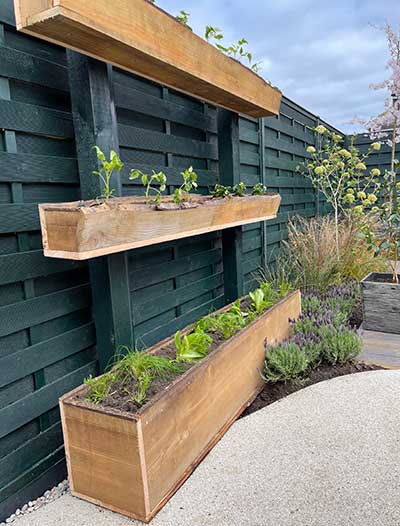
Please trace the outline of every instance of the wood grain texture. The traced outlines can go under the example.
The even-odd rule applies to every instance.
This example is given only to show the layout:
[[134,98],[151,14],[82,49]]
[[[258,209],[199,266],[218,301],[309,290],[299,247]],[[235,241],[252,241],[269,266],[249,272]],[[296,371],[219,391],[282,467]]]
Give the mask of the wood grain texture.
[[376,281],[376,276],[383,276],[379,273],[371,273],[361,281],[363,309],[363,328],[367,330],[391,333],[400,334],[400,285],[390,282],[392,278],[390,274],[384,275],[388,282],[380,282]]
[[[74,398],[80,388],[66,395],[60,400],[70,480],[73,494],[90,501],[140,520],[149,521],[189,476],[198,464],[223,435],[238,416],[251,402],[262,388],[263,383],[259,372],[263,365],[265,340],[271,343],[283,340],[290,334],[289,318],[297,318],[301,308],[300,292],[296,291],[271,308],[260,317],[201,361],[152,399],[135,414],[108,414],[101,407],[87,408]],[[173,340],[168,338],[147,351],[153,353]]]
[[224,55],[210,44],[158,7],[145,0],[116,0],[112,3],[107,0],[94,0],[83,2],[79,0],[14,0],[17,17],[17,29],[110,63],[180,91],[220,106],[255,117],[278,114],[282,93],[271,86],[263,79],[237,61]]
[[81,260],[163,242],[202,234],[230,227],[247,224],[276,217],[280,202],[279,193],[262,196],[250,196],[217,200],[204,196],[193,196],[193,200],[201,202],[200,206],[188,209],[158,210],[143,203],[143,199],[133,198],[112,199],[105,205],[77,207],[77,203],[51,204],[43,204],[39,206],[44,252],[45,256]]

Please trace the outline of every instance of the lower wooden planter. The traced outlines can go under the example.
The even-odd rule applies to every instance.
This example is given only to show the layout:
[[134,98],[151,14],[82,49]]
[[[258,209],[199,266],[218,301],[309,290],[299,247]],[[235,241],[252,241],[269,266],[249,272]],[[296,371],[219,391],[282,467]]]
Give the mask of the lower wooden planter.
[[[96,204],[96,202],[79,202],[39,205],[43,245],[45,256],[78,260],[88,259],[108,254],[222,229],[275,218],[282,198],[277,194],[268,194],[263,196],[249,196],[214,199],[209,196],[192,196],[192,207],[188,208],[157,209],[153,206],[145,204],[143,198],[122,198],[110,199],[108,203]],[[166,198],[163,202],[164,208],[172,205],[172,198]]]
[[[72,494],[133,518],[148,522],[190,475],[197,465],[217,442],[241,413],[253,400],[264,386],[259,373],[263,365],[265,340],[271,343],[280,341],[288,336],[290,330],[289,319],[297,318],[301,308],[300,292],[296,291],[290,294],[184,374],[145,405],[135,414],[108,412],[101,407],[84,405],[75,397],[85,390],[87,386],[82,386],[61,398],[60,403],[68,470]],[[168,338],[147,352],[154,352],[172,340]]]

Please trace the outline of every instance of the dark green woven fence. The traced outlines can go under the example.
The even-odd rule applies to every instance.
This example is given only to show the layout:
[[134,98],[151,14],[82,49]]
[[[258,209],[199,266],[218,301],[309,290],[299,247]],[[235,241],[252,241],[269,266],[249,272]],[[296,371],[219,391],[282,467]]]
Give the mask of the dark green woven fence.
[[[311,217],[323,209],[308,181],[295,173],[295,167],[304,157],[305,147],[315,141],[311,129],[319,122],[318,118],[285,98],[280,117],[257,121],[225,112],[129,74],[118,71],[46,43],[17,33],[14,28],[12,0],[6,0],[0,7],[0,233],[0,520],[65,476],[65,466],[57,398],[80,383],[84,377],[104,367],[117,343],[137,343],[140,347],[151,344],[254,287],[254,271],[267,262],[273,262],[286,233],[287,216],[296,212]],[[86,264],[43,258],[36,203],[72,200],[96,195],[95,182],[90,175],[92,159],[86,153],[94,142],[118,149],[125,164],[144,170],[162,170],[168,175],[170,193],[179,181],[178,172],[191,165],[198,171],[201,193],[219,181],[229,185],[243,179],[249,187],[261,181],[284,198],[277,220],[109,256]],[[129,181],[125,169],[117,186],[123,196],[141,192],[136,183]],[[70,109],[75,108],[75,124]]]

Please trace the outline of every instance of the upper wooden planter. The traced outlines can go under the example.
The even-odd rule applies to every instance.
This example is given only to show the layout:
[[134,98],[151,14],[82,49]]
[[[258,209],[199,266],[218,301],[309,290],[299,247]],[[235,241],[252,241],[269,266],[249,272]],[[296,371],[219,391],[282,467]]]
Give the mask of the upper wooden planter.
[[224,55],[213,46],[192,32],[173,17],[146,0],[14,0],[17,28],[25,32],[111,63],[117,66],[219,106],[255,117],[268,116],[279,112],[281,93],[278,89],[272,87],[260,77],[237,61]]
[[[268,194],[263,196],[250,196],[214,199],[209,196],[193,196],[193,200],[199,203],[197,207],[182,209],[158,210],[153,206],[145,204],[142,198],[126,198],[110,199],[108,203],[85,202],[83,207],[80,202],[39,205],[44,253],[48,257],[82,260],[117,252],[236,226],[275,218],[281,199],[279,194]],[[171,201],[171,198],[166,198],[163,203]]]
[[[149,521],[189,476],[198,464],[263,388],[260,372],[262,368],[265,354],[265,339],[270,343],[280,342],[291,334],[289,320],[300,316],[301,294],[297,291],[290,294],[208,355],[153,398],[136,413],[111,412],[101,406],[88,405],[77,399],[77,395],[83,395],[88,387],[82,386],[63,397],[60,401],[65,447],[71,491],[74,495],[140,520]],[[168,338],[148,351],[153,353],[174,341]]]

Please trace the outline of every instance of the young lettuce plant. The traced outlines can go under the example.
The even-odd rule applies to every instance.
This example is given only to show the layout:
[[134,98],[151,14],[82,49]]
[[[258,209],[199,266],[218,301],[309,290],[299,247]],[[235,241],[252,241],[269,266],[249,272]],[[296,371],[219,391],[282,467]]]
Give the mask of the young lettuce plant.
[[101,166],[100,170],[96,170],[91,173],[100,178],[103,186],[102,193],[97,199],[101,199],[107,202],[112,197],[115,192],[115,188],[111,188],[111,179],[114,171],[118,172],[123,168],[123,164],[117,153],[113,150],[110,151],[110,159],[111,160],[107,161],[106,157],[102,150],[96,145],[92,148],[96,151],[97,158],[100,162]]
[[182,185],[174,190],[173,199],[175,203],[179,204],[185,201],[190,201],[190,193],[193,189],[197,189],[198,185],[197,183],[198,177],[192,166],[191,166],[183,172],[181,174],[183,181]]
[[[157,172],[153,171],[152,175],[146,174],[136,169],[132,169],[129,176],[129,180],[134,180],[140,178],[143,186],[145,187],[145,192],[146,202],[149,203],[150,201],[150,194],[153,193],[153,202],[158,205],[161,201],[162,193],[166,190],[166,186],[167,178],[163,171]],[[154,183],[158,183],[159,187],[153,186]]]
[[263,313],[266,308],[271,305],[265,300],[264,291],[260,288],[249,293],[249,296],[252,302],[251,307],[256,314],[259,315]]
[[245,183],[241,182],[237,183],[239,184],[234,185],[232,191],[233,195],[240,197],[242,197],[245,195],[247,187],[246,187]]
[[186,362],[191,363],[196,362],[204,358],[208,353],[213,340],[209,335],[202,331],[198,330],[182,337],[180,331],[175,332],[174,340],[175,346],[177,350],[176,357],[177,362]]
[[232,194],[232,188],[229,186],[225,186],[220,184],[216,184],[214,188],[215,189],[211,191],[211,193],[214,198],[223,198],[230,197]]

